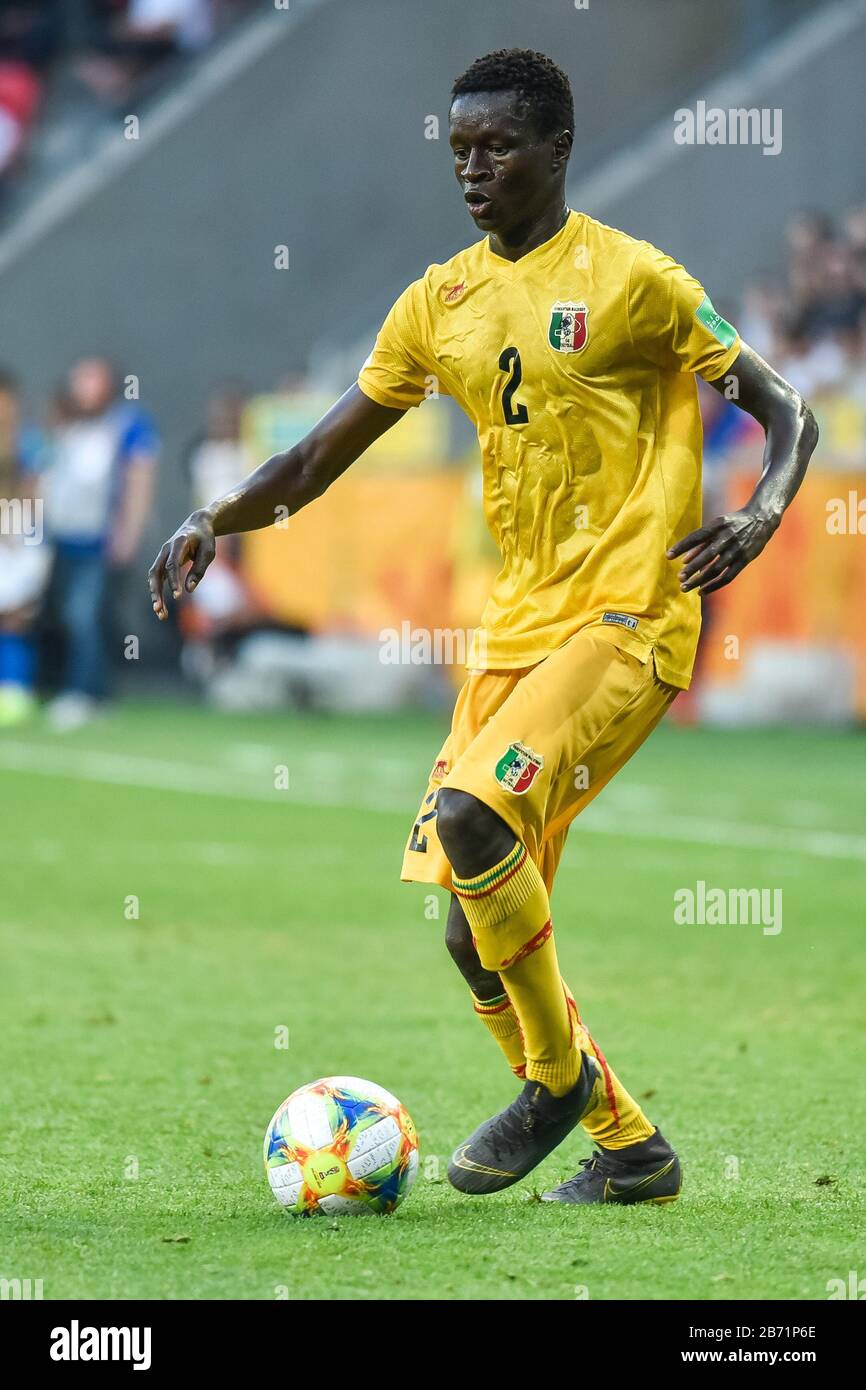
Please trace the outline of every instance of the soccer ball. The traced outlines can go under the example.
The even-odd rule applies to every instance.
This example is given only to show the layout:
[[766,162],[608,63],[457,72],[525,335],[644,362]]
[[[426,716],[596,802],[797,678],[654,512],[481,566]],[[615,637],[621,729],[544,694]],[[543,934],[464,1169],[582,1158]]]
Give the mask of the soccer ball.
[[264,1139],[264,1161],[270,1186],[278,1202],[296,1215],[320,1211],[331,1213],[391,1212],[410,1191],[418,1171],[419,1149],[416,1129],[406,1109],[391,1093],[368,1081],[352,1077],[339,1076],[320,1079],[293,1092],[275,1112]]

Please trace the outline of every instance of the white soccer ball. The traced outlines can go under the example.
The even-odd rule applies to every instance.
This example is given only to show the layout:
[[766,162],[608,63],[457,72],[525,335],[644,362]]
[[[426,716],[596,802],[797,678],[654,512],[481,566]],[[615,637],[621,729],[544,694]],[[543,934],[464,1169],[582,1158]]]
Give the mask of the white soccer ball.
[[414,1184],[419,1162],[418,1134],[406,1109],[396,1097],[381,1087],[360,1078],[339,1076],[320,1079],[293,1092],[275,1112],[264,1138],[264,1162],[271,1188],[279,1204],[298,1215],[321,1211],[332,1213],[390,1212],[402,1201]]

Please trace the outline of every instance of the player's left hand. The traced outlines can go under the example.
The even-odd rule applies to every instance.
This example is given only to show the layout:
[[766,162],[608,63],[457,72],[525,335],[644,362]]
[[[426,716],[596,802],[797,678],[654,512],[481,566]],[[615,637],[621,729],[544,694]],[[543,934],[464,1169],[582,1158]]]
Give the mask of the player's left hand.
[[685,563],[679,577],[682,592],[697,589],[703,596],[729,584],[746,566],[759,555],[774,532],[778,523],[765,516],[745,508],[717,518],[686,536],[667,551],[669,560],[685,556]]

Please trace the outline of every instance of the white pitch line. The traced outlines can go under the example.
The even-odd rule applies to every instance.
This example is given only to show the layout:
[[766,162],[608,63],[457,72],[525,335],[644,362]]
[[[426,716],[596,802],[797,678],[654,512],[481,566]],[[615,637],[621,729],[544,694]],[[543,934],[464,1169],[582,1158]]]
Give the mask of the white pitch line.
[[[293,773],[290,768],[288,791],[277,790],[263,775],[258,784],[241,779],[237,773],[210,765],[98,751],[19,743],[0,744],[0,769],[8,771],[172,792],[278,804],[281,800],[336,809],[355,808],[405,812],[415,799],[410,795],[408,800],[386,793],[369,800],[346,797],[346,776],[328,785],[324,767],[318,765],[307,775],[301,772],[302,762]],[[302,796],[292,792],[292,784],[303,778],[305,784]]]
[[[378,790],[369,786],[349,789],[345,780],[326,785],[319,776],[315,786],[306,780],[302,796],[265,787],[244,785],[237,776],[228,776],[208,766],[104,752],[17,743],[0,743],[0,770],[184,794],[279,804],[282,799],[293,805],[306,805],[329,809],[395,813],[410,816],[415,808],[414,796],[396,797],[392,788]],[[625,821],[622,812],[612,813],[593,804],[577,821],[578,832],[608,835],[619,838],[662,840],[766,852],[780,851],[838,860],[866,861],[866,837],[835,831],[800,831],[794,828],[752,824],[654,812],[646,821]]]

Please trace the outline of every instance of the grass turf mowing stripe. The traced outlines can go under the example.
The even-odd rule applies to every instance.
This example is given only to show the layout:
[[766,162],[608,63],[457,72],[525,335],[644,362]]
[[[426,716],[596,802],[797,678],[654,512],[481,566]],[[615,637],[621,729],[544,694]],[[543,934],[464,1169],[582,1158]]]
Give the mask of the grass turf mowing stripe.
[[[281,804],[287,799],[294,805],[308,805],[331,809],[358,809],[412,815],[413,801],[395,795],[393,787],[376,789],[371,796],[369,784],[365,794],[347,777],[329,787],[305,785],[302,796],[241,780],[237,773],[224,773],[204,765],[107,752],[8,742],[0,745],[0,770],[194,795]],[[747,824],[702,817],[653,812],[652,821],[627,820],[621,810],[614,814],[592,805],[574,822],[577,831],[627,838],[716,845],[759,852],[777,851],[854,861],[866,861],[866,837],[835,831],[805,831],[787,827]]]

